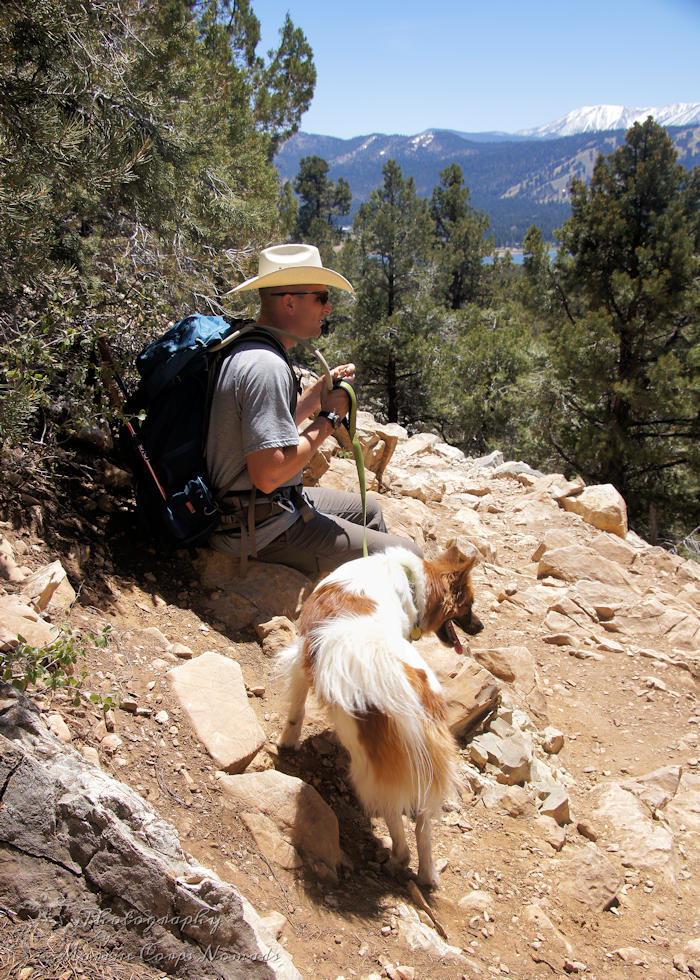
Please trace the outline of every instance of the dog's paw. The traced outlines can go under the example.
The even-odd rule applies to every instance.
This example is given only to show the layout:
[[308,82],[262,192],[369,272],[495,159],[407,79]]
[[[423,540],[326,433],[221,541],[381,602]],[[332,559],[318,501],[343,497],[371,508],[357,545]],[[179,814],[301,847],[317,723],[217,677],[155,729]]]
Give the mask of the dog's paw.
[[283,750],[298,751],[300,744],[300,735],[299,726],[295,726],[291,727],[287,727],[280,737],[277,744],[279,749]]
[[410,851],[407,845],[396,847],[392,847],[392,856],[400,865],[405,866],[409,865],[411,854],[410,856]]
[[438,872],[433,868],[428,869],[419,869],[417,877],[417,881],[420,886],[428,890],[433,890],[439,888],[440,877]]

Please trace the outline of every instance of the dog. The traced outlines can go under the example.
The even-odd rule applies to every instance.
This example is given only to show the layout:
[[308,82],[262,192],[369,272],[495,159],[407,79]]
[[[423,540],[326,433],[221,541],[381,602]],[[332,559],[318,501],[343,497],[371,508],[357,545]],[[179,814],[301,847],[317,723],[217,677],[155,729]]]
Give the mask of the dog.
[[472,611],[473,593],[471,571],[476,556],[466,557],[454,545],[431,562],[399,547],[345,563],[322,580],[305,602],[298,623],[299,639],[279,655],[278,664],[290,687],[290,708],[279,747],[296,749],[299,745],[307,693],[311,686],[351,758],[350,778],[366,813],[379,815],[386,821],[392,840],[392,855],[405,866],[411,860],[401,814],[415,816],[419,883],[435,889],[440,881],[432,859],[431,820],[457,785],[457,746],[446,722],[446,706],[440,683],[409,640],[432,631],[448,646],[458,642],[452,622],[473,636],[484,627]]

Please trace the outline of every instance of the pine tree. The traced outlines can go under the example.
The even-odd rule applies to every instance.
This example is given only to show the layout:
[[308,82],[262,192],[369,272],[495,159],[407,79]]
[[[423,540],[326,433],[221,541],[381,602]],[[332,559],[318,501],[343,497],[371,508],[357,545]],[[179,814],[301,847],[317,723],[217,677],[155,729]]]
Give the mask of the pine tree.
[[299,198],[299,206],[294,234],[297,241],[306,241],[314,244],[319,248],[324,259],[331,261],[333,247],[341,242],[342,234],[337,225],[338,219],[349,213],[352,197],[349,185],[342,176],[336,183],[328,178],[328,162],[316,155],[300,159],[299,172],[292,187]]
[[138,0],[40,0],[9,0],[0,7],[0,345],[2,352],[1,386],[15,393],[1,407],[2,439],[22,440],[40,406],[52,420],[70,428],[94,408],[95,390],[89,371],[93,334],[106,332],[125,361],[133,361],[133,351],[171,320],[194,309],[220,312],[231,280],[246,272],[251,255],[279,232],[277,176],[270,162],[276,141],[294,129],[309,100],[314,68],[306,41],[287,18],[280,47],[267,63],[255,55],[260,26],[248,0],[172,0],[143,3]]
[[464,185],[460,166],[454,163],[440,172],[440,186],[435,187],[430,204],[430,209],[435,225],[438,273],[438,294],[444,298],[448,307],[454,311],[469,303],[483,302],[485,298],[487,277],[483,259],[493,251],[493,238],[488,238],[489,219],[482,211],[478,212],[471,206],[469,189]]
[[353,222],[353,240],[348,246],[354,257],[353,281],[357,283],[358,293],[351,334],[352,356],[360,364],[364,390],[380,413],[393,422],[413,423],[420,419],[425,395],[424,374],[437,333],[436,314],[430,295],[432,225],[426,200],[418,197],[413,178],[404,178],[399,164],[390,159],[383,167],[383,185],[372,192],[368,201],[362,204]]
[[626,499],[632,516],[643,529],[654,525],[647,515],[656,507],[667,530],[678,530],[684,522],[700,523],[698,499],[700,454],[699,321],[700,169],[689,172],[675,162],[677,154],[667,133],[650,118],[627,131],[625,144],[609,156],[598,158],[589,188],[576,179],[572,185],[572,215],[560,231],[562,247],[550,282],[563,316],[552,325],[550,340],[555,381],[549,438],[570,466],[589,480],[613,483]]

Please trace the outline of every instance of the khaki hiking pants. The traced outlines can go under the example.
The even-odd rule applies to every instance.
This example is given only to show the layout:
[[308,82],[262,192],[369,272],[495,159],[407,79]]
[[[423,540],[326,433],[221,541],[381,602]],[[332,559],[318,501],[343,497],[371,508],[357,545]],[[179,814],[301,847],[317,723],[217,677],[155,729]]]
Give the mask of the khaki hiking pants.
[[[283,564],[296,568],[312,578],[321,573],[327,573],[345,562],[363,556],[362,504],[360,494],[315,487],[304,489],[304,494],[315,510],[313,515],[307,522],[300,518],[268,545],[258,551],[257,561]],[[392,546],[402,546],[422,557],[422,551],[412,540],[388,534],[380,506],[375,498],[367,495],[367,543],[369,554],[383,551]]]

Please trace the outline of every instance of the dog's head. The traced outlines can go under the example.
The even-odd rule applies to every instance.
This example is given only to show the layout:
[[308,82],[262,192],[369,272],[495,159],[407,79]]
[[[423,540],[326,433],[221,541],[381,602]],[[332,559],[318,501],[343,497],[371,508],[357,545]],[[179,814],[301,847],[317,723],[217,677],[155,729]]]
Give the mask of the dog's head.
[[471,579],[471,571],[476,561],[477,555],[475,550],[467,556],[455,545],[453,545],[432,561],[425,561],[426,585],[426,608],[425,617],[421,627],[425,633],[433,631],[444,644],[453,646],[456,638],[451,624],[454,623],[470,635],[475,635],[483,629],[483,625],[473,611],[474,594]]

